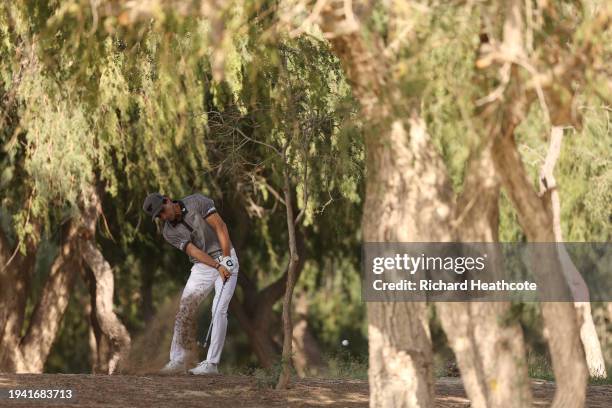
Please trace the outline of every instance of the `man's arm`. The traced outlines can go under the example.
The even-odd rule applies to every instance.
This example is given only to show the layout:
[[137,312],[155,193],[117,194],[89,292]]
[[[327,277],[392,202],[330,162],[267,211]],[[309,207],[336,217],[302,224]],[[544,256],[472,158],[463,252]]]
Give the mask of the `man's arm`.
[[225,281],[232,274],[222,265],[205,252],[196,247],[195,245],[190,242],[188,242],[185,248],[186,253],[202,263],[212,267],[218,270],[221,276]]
[[205,218],[206,222],[210,225],[215,232],[219,240],[220,245],[223,252],[224,256],[231,256],[231,246],[232,246],[229,235],[229,232],[225,223],[219,215],[218,213],[212,213]]

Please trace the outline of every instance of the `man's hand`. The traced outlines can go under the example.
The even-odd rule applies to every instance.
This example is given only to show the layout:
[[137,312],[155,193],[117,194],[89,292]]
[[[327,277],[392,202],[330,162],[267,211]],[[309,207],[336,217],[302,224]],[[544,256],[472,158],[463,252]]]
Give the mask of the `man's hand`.
[[227,267],[222,264],[220,264],[220,265],[217,269],[220,275],[224,282],[231,276],[231,272],[227,269]]
[[212,257],[198,248],[193,244],[190,241],[185,248],[186,253],[194,258],[200,262],[211,267],[217,269],[224,282],[230,277],[231,273],[229,268],[221,263],[216,262]]

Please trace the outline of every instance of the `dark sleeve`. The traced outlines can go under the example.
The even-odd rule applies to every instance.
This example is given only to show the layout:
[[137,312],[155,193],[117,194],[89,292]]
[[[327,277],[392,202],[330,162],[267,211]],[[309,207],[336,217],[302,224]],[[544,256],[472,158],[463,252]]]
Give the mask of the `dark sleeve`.
[[174,229],[171,230],[164,228],[163,233],[164,239],[173,246],[181,251],[185,251],[188,243],[192,240],[188,233],[183,233]]
[[201,194],[196,194],[195,196],[197,205],[197,209],[200,214],[205,218],[209,217],[208,216],[217,212],[213,200]]

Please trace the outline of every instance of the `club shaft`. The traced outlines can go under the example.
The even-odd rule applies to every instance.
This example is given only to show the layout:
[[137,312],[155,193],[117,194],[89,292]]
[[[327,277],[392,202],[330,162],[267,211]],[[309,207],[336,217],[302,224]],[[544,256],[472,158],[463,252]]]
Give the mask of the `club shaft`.
[[219,296],[217,303],[215,306],[211,320],[205,340],[203,348],[207,347],[212,328],[214,319],[215,315],[216,317],[216,312],[218,308],[226,282],[227,281],[224,281]]

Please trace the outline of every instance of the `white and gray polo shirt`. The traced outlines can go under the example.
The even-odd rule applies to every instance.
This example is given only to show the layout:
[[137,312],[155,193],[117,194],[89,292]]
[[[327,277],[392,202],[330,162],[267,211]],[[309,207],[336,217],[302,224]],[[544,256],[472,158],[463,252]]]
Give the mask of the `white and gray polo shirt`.
[[[190,242],[203,251],[211,255],[219,252],[221,248],[217,235],[210,225],[204,220],[216,211],[213,200],[201,194],[193,194],[175,202],[180,205],[182,213],[182,220],[174,222],[165,221],[162,233],[165,240],[173,246],[184,252],[189,242]],[[193,264],[200,262],[190,256],[190,260]]]

